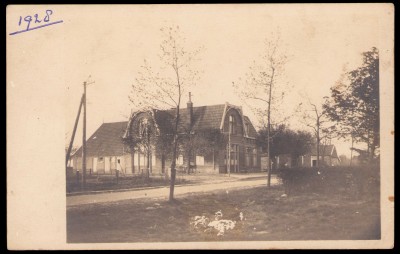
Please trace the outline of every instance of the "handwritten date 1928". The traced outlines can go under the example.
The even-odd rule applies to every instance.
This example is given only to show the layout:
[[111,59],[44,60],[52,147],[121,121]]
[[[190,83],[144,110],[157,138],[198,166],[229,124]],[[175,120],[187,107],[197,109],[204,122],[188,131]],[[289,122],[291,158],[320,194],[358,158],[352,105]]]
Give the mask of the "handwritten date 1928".
[[50,21],[50,17],[53,13],[53,11],[51,10],[46,10],[45,13],[44,17],[41,18],[43,19],[40,19],[38,14],[34,14],[33,17],[29,15],[25,16],[24,18],[21,16],[20,16],[18,25],[21,26],[21,24],[23,20],[27,23],[26,30],[29,30],[32,20],[35,24],[44,22],[46,23]]

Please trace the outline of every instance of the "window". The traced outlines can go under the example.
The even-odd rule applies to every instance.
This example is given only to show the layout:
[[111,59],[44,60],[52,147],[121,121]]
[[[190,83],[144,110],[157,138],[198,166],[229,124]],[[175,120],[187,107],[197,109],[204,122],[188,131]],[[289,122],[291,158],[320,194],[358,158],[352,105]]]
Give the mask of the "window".
[[235,117],[232,115],[230,115],[229,118],[229,131],[231,134],[235,134],[236,130],[236,124]]
[[227,165],[227,158],[228,156],[227,151],[224,155],[224,165]]
[[317,160],[313,159],[312,160],[312,167],[316,167],[317,165]]
[[144,154],[140,154],[139,157],[139,166],[141,166],[145,167],[146,165],[147,159],[145,155]]
[[229,144],[227,144],[226,149],[225,159],[224,162],[226,166],[228,164],[229,156],[229,151],[230,153],[230,157],[231,165],[235,165],[237,158],[238,148],[239,150],[238,145],[234,144],[231,144],[230,147],[230,151],[229,148]]
[[142,118],[139,123],[139,136],[141,137],[146,135],[147,128],[148,122],[146,118]]
[[152,153],[151,158],[151,162],[152,166],[156,166],[156,158],[155,154]]
[[245,126],[246,135],[250,136],[249,135],[249,123],[246,123]]
[[117,163],[117,168],[116,169],[120,171],[121,171],[121,165],[122,167],[120,158],[117,157],[116,161]]
[[183,155],[179,155],[176,161],[176,164],[179,165],[183,165]]
[[251,156],[251,148],[246,148],[245,158],[245,162],[246,166],[250,166]]
[[253,166],[257,166],[257,150],[255,147],[253,150]]
[[196,156],[196,165],[204,166],[204,156]]

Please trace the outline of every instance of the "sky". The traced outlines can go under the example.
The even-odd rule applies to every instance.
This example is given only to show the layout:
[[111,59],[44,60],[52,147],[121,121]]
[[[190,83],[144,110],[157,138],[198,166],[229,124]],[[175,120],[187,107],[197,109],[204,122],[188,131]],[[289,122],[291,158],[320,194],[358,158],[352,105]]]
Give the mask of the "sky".
[[[203,71],[197,86],[191,89],[194,106],[230,103],[243,106],[244,112],[257,126],[257,121],[235,92],[231,84],[244,77],[253,61],[259,59],[265,48],[264,41],[273,32],[280,31],[282,44],[280,46],[290,58],[284,69],[285,80],[291,86],[282,107],[284,112],[290,114],[303,99],[299,94],[306,94],[315,104],[321,104],[323,96],[329,96],[330,87],[339,79],[344,67],[351,69],[360,65],[362,61],[361,53],[369,50],[374,46],[379,47],[379,38],[376,34],[379,28],[379,17],[372,8],[359,5],[321,5],[317,8],[311,5],[266,5],[204,5],[168,6],[150,5],[114,7],[94,6],[66,6],[62,9],[63,25],[62,51],[63,71],[63,79],[65,86],[65,118],[66,144],[69,142],[83,89],[83,82],[88,80],[96,82],[87,87],[87,139],[104,122],[127,121],[132,108],[127,96],[144,59],[156,65],[161,37],[160,28],[178,25],[186,40],[188,50],[203,46],[201,60],[196,66]],[[350,154],[349,143],[334,140],[339,154]],[[286,122],[296,129],[305,129],[296,115]],[[73,146],[80,146],[82,137],[82,120],[80,122]],[[183,101],[188,99],[186,94]]]

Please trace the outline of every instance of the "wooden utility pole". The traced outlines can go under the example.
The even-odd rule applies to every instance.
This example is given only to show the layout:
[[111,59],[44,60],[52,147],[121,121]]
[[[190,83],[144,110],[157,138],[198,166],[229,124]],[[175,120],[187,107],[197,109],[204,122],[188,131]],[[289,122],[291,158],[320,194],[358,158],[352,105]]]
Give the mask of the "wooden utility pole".
[[82,148],[82,189],[84,190],[86,186],[86,89],[87,83],[86,80],[83,84],[84,88],[83,99],[83,129]]
[[232,123],[230,122],[229,121],[229,126],[228,141],[228,175],[230,178],[230,171],[231,167],[230,169],[231,163],[231,127]]
[[73,131],[71,138],[70,145],[69,145],[66,157],[66,168],[68,165],[68,161],[69,161],[72,148],[74,139],[76,132],[77,127],[79,120],[81,110],[83,102],[83,95],[82,95],[79,107],[78,112],[75,123]]
[[84,190],[86,186],[86,86],[90,84],[94,83],[94,81],[89,83],[85,81],[83,84],[84,88],[83,99],[83,128],[82,147],[82,189]]
[[[227,153],[228,153],[226,157],[227,161],[227,167],[228,175],[230,178],[231,162],[231,131],[233,128],[233,124],[228,114],[228,146]],[[231,109],[230,105],[229,107],[226,111],[226,115]]]
[[151,148],[150,143],[150,138],[149,123],[147,123],[146,128],[147,147],[147,177],[150,177],[150,166],[151,168],[150,162],[151,164],[150,158],[151,160],[150,156],[151,152],[150,151]]
[[272,72],[272,74],[271,79],[269,85],[269,95],[267,113],[267,143],[268,163],[268,170],[267,183],[267,187],[270,187],[271,185],[271,176],[272,172],[271,165],[271,151],[270,146],[271,142],[270,138],[271,128],[271,107],[272,91],[273,79],[275,70],[273,67]]

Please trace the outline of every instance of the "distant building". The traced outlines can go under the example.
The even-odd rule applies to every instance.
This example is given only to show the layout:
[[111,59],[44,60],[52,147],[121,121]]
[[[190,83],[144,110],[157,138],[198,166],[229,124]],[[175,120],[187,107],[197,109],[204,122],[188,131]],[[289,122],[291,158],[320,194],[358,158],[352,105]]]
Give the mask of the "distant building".
[[[296,159],[298,160],[292,160],[291,154],[283,154],[276,157],[276,167],[279,168],[290,167],[294,166],[294,162],[297,162],[298,167],[317,167],[317,149],[314,145],[310,152]],[[340,165],[340,159],[337,153],[336,147],[333,145],[320,145],[319,150],[320,161],[320,165],[329,166],[336,166]]]
[[[278,156],[276,156],[275,161],[275,167],[273,168],[288,168],[292,167],[292,156],[289,154],[282,154]],[[301,165],[300,163],[299,166]]]
[[[148,151],[140,144],[130,147],[126,141],[138,137],[142,137],[145,126],[150,125],[157,135],[171,135],[175,114],[175,109],[165,110],[150,109],[132,113],[128,122],[104,123],[99,128],[87,141],[87,172],[103,174],[114,173],[116,169],[120,169],[123,174],[134,174],[143,173],[148,168],[151,174],[164,174],[171,164],[171,160],[164,156],[160,149],[154,146]],[[260,149],[256,144],[256,130],[248,117],[243,115],[242,108],[228,103],[216,105],[193,107],[193,103],[189,101],[186,108],[181,108],[178,129],[178,135],[213,130],[222,134],[225,142],[217,148],[207,152],[192,154],[190,158],[194,167],[200,172],[217,173],[227,173],[229,162],[231,174],[246,171],[261,171]],[[181,149],[176,159],[178,168],[185,168],[189,156]],[[82,147],[72,157],[74,170],[82,168]],[[228,143],[230,144],[230,163],[228,154]]]

